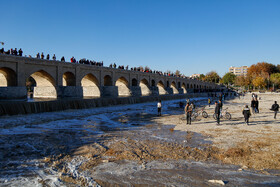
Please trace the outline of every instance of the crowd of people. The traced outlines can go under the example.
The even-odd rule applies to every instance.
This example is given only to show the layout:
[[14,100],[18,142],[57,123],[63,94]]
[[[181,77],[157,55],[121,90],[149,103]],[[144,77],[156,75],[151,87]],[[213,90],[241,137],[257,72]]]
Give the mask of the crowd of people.
[[[109,65],[110,68],[113,68],[126,70],[143,72],[156,74],[158,75],[176,77],[186,78],[190,79],[189,77],[179,74],[177,74],[169,72],[164,72],[160,71],[152,70],[146,67],[147,68],[139,67],[131,67],[130,70],[128,65],[126,66],[121,65],[117,66],[116,63],[114,63]],[[83,58],[79,60],[77,60],[73,57],[71,57],[70,60],[71,63],[84,64],[98,66],[103,66],[103,61],[99,62],[96,62],[96,61]],[[21,48],[18,51],[17,48],[8,50],[6,52],[3,47],[1,50],[0,48],[0,54],[14,55],[17,56],[23,56],[23,52]],[[39,53],[36,54],[35,58],[42,59],[51,60],[56,61],[57,59],[55,54],[54,53],[51,59],[50,54],[48,54],[45,56],[43,52],[41,54]],[[62,62],[66,62],[65,58],[63,55],[60,60]],[[28,57],[33,58],[31,55],[28,55]]]
[[15,49],[11,48],[10,50],[5,51],[4,48],[1,48],[0,50],[0,54],[4,54],[18,56],[22,56],[23,54],[23,52],[21,48],[20,48],[18,51],[16,47]]

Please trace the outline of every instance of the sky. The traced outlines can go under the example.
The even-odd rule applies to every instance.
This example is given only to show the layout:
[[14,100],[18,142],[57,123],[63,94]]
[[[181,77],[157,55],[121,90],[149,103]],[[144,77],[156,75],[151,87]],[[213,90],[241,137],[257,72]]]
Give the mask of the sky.
[[51,56],[55,53],[59,60],[63,55],[68,62],[73,55],[76,59],[85,58],[97,61],[103,61],[105,66],[114,63],[130,67],[147,66],[154,70],[165,71],[169,70],[173,72],[177,70],[188,76],[197,73],[205,74],[211,71],[215,71],[221,76],[228,72],[229,66],[240,66],[245,65],[249,66],[258,62],[267,62],[280,65],[280,0],[79,0],[15,0],[11,1],[0,0],[1,21],[0,26],[0,41],[4,42],[5,50],[12,48],[22,48],[24,55],[35,55],[42,52]]

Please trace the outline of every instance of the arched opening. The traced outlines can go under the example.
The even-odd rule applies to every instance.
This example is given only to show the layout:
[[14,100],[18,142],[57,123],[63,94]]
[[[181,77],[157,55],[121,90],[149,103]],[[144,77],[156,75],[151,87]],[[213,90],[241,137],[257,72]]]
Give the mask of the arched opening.
[[191,88],[190,87],[188,83],[187,85],[187,89]]
[[131,96],[131,92],[129,88],[128,87],[128,82],[124,77],[120,77],[116,82],[116,84],[115,84],[118,88],[118,96],[123,97]]
[[164,85],[162,81],[159,81],[159,83],[157,85],[159,93],[159,95],[163,95],[166,94],[166,89],[165,91]]
[[152,83],[152,87],[155,87],[155,80],[152,80],[151,83]]
[[193,85],[191,83],[190,86],[191,90],[193,87]]
[[150,95],[150,91],[148,81],[146,79],[142,79],[140,82],[140,85],[139,85],[141,89],[141,93],[143,97],[144,96]]
[[81,84],[83,92],[83,96],[86,97],[100,97],[100,91],[98,85],[99,85],[98,82],[97,78],[93,75],[92,74],[88,74],[86,75],[85,75],[81,81]]
[[137,79],[133,78],[132,81],[132,86],[138,86],[138,82]]
[[187,90],[185,84],[183,83],[181,88],[183,89],[183,93],[186,94],[187,92]]
[[113,84],[112,85],[112,80],[111,76],[107,75],[104,77],[104,86],[112,86]]
[[173,94],[178,94],[179,93],[177,87],[176,89],[176,84],[177,83],[173,82],[171,84],[172,91],[173,89]]
[[15,71],[11,70],[13,69],[7,68],[0,68],[0,87],[6,87],[13,86],[17,86],[17,77]]
[[77,85],[74,83],[76,82],[75,75],[71,72],[67,72],[63,74],[63,86],[73,86]]
[[55,86],[55,82],[52,76],[43,70],[41,70],[29,75],[31,76],[27,78],[26,82],[27,88],[31,97],[38,98],[57,98],[57,92]]

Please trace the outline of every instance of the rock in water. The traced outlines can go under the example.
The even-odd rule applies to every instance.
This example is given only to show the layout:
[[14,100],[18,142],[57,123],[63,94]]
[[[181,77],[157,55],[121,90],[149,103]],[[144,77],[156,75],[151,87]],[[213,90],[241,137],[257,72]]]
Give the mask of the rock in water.
[[225,185],[225,182],[221,180],[208,180],[208,182],[213,183],[220,184],[221,185]]

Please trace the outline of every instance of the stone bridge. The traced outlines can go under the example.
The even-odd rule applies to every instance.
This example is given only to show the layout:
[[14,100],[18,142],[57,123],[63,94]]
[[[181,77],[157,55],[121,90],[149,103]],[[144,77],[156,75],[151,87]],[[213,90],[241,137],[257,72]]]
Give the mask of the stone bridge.
[[167,76],[151,73],[103,67],[83,64],[76,64],[68,62],[64,62],[49,60],[0,54],[0,99],[20,99],[27,98],[28,93],[27,88],[28,80],[32,79],[33,81],[32,89],[34,98],[63,98],[68,97],[83,98],[110,97],[148,96],[151,95],[178,94],[185,94],[189,92],[200,92],[216,90],[221,90],[222,88],[218,85],[211,83],[185,78]]

